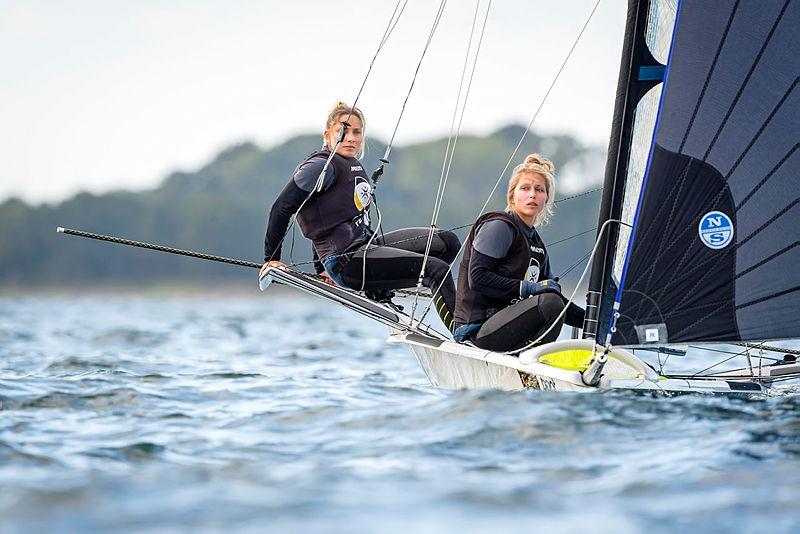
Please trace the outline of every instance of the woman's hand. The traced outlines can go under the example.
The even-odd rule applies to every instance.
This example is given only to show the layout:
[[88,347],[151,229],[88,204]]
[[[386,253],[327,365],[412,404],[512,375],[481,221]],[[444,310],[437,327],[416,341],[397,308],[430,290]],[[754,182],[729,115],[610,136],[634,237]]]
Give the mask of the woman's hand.
[[261,269],[259,274],[259,278],[263,276],[267,269],[272,267],[277,268],[285,269],[288,267],[284,263],[278,260],[270,260],[263,265]]
[[520,290],[521,297],[525,298],[542,293],[551,291],[554,289],[560,293],[561,289],[560,285],[555,279],[549,279],[541,282],[526,281],[522,281],[521,286],[521,292]]
[[322,272],[318,274],[327,285],[335,286],[336,284],[326,271]]

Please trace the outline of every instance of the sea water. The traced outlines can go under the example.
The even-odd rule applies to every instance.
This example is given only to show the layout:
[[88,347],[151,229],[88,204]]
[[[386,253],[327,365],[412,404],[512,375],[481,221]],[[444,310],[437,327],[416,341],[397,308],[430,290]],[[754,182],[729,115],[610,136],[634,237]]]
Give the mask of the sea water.
[[545,392],[449,391],[432,388],[406,346],[385,343],[387,328],[333,305],[287,293],[251,295],[29,297],[0,297],[0,532],[169,532],[173,531],[298,532],[796,532],[800,526],[800,389],[790,384],[778,388],[774,397],[756,399],[686,395],[669,397],[620,392],[587,394]]

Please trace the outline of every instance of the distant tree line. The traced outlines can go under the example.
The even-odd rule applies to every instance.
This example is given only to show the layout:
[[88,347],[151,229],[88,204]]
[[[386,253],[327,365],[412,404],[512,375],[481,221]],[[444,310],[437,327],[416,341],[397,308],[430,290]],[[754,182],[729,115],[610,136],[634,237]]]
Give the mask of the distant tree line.
[[[0,203],[0,287],[127,285],[219,281],[253,283],[255,272],[247,269],[56,234],[58,225],[257,262],[263,261],[263,240],[266,217],[272,202],[288,180],[295,165],[308,154],[319,148],[320,135],[298,136],[267,150],[248,142],[223,150],[213,161],[194,173],[172,173],[155,189],[142,192],[118,191],[100,195],[81,193],[58,204],[29,205],[15,198]],[[446,146],[446,138],[395,149],[376,193],[386,231],[404,226],[429,226]],[[472,223],[525,129],[511,125],[485,137],[461,136],[446,188],[446,198],[437,224],[441,228],[454,228]],[[541,231],[547,244],[595,227],[600,196],[594,193],[559,204],[553,222]],[[529,132],[512,165],[531,152],[543,152],[554,161],[557,170],[599,149],[585,146],[568,136],[543,138]],[[557,274],[576,262],[592,247],[593,232],[550,248]],[[310,260],[310,244],[296,229],[293,248],[291,231],[285,241],[283,259],[299,263]],[[377,167],[386,145],[370,138],[364,162],[369,173]],[[507,172],[487,209],[505,208]],[[470,227],[458,229],[457,233],[464,239]],[[585,188],[598,186],[596,180]]]

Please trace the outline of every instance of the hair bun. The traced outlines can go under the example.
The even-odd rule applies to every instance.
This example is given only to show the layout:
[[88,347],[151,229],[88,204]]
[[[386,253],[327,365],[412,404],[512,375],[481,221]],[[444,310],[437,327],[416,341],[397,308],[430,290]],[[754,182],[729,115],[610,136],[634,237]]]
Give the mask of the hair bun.
[[554,164],[549,160],[538,154],[531,154],[526,157],[524,161],[524,165],[538,165],[542,167],[548,171],[552,173],[554,170]]
[[329,113],[333,113],[341,110],[345,110],[349,111],[350,110],[350,106],[345,102],[341,100],[338,100],[330,110]]

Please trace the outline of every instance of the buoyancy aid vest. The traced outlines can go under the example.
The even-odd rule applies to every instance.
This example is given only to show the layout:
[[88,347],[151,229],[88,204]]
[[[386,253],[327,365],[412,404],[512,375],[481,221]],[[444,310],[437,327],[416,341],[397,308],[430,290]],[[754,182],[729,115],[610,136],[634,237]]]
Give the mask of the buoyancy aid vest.
[[456,307],[454,315],[456,323],[464,324],[484,321],[500,310],[510,305],[514,299],[493,298],[470,288],[469,281],[469,265],[473,250],[472,243],[482,224],[491,220],[504,220],[512,225],[515,236],[508,251],[498,267],[497,274],[517,280],[529,279],[537,282],[547,262],[547,254],[543,243],[536,232],[533,233],[533,238],[529,240],[519,221],[508,212],[488,212],[479,217],[472,229],[466,241],[458,275]]
[[[334,169],[333,183],[324,191],[313,194],[297,215],[297,220],[304,236],[312,241],[318,256],[322,260],[334,254],[340,254],[346,250],[358,239],[365,235],[365,231],[369,226],[368,208],[371,201],[371,188],[366,174],[360,161],[355,158],[347,158],[335,153],[330,162]],[[310,159],[317,157],[329,157],[331,152],[324,150],[312,154],[299,164],[298,168]]]

